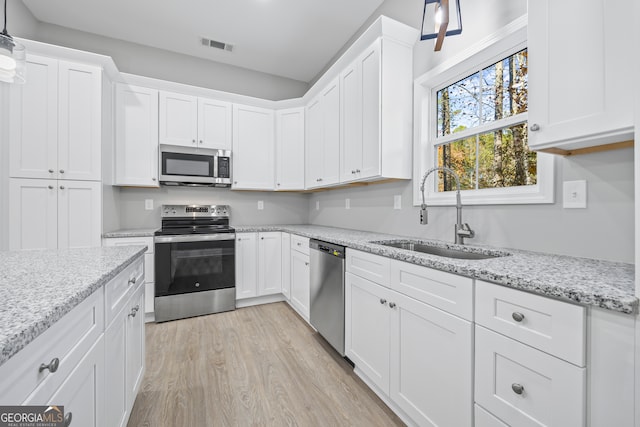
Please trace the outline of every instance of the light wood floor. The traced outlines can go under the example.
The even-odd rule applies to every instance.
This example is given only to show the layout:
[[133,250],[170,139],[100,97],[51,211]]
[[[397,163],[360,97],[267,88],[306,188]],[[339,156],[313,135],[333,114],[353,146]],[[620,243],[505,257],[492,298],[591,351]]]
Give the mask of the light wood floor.
[[404,424],[367,387],[353,372],[351,366],[344,360],[284,302],[238,309],[230,312],[157,324],[146,324],[146,373],[127,427],[289,426],[395,426]]

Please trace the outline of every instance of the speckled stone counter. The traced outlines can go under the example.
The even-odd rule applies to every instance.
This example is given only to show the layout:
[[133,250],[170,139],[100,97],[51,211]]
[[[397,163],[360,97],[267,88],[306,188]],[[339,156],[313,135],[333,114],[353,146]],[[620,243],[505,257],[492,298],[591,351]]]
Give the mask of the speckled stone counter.
[[155,232],[159,228],[146,228],[144,229],[124,229],[107,232],[103,233],[102,238],[117,238],[140,237],[153,237]]
[[84,249],[54,250],[37,250],[0,252],[0,366],[41,334],[95,291],[103,286],[145,252],[146,246],[122,246]]
[[492,253],[505,256],[481,260],[454,259],[385,246],[371,242],[402,240],[411,239],[446,248],[460,248],[460,246],[441,241],[416,239],[409,237],[311,225],[245,226],[234,225],[236,232],[283,231],[338,244],[351,248],[477,279],[484,280],[522,290],[581,304],[594,306],[629,314],[637,314],[638,300],[635,296],[634,264],[614,262],[484,246],[464,245],[463,249],[471,252]]

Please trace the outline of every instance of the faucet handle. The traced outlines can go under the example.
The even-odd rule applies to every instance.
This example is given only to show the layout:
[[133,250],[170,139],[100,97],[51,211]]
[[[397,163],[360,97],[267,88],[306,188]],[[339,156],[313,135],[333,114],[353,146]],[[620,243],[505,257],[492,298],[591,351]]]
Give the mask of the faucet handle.
[[468,223],[464,223],[458,228],[457,233],[458,235],[467,238],[472,238],[475,236],[475,232],[471,229]]
[[420,211],[420,223],[421,225],[425,225],[428,224],[428,213],[426,204],[423,203],[421,206]]

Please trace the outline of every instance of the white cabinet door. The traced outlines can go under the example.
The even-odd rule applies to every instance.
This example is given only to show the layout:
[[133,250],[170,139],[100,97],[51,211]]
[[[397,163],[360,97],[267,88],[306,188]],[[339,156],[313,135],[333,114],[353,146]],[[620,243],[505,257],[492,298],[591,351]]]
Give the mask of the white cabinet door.
[[286,300],[290,300],[291,296],[291,234],[283,232],[282,235],[282,287],[281,291]]
[[104,403],[104,360],[105,356],[104,347],[104,337],[100,338],[56,392],[51,397],[29,402],[26,404],[57,405],[64,406],[66,425],[77,426],[110,427],[105,424],[104,417],[106,409]]
[[118,84],[116,88],[115,159],[115,185],[124,185],[152,187],[159,187],[158,176],[158,91],[150,89],[122,84]]
[[313,188],[321,186],[320,179],[323,172],[323,132],[322,125],[323,119],[321,98],[317,97],[307,105],[305,117],[306,121],[305,132],[305,188]]
[[236,299],[250,298],[257,296],[257,233],[238,233],[236,236],[236,256],[235,260],[236,264],[235,272],[236,276]]
[[[633,14],[628,11],[633,2],[618,0],[569,0],[563,1],[541,0],[529,2],[528,15],[528,49],[530,64],[528,72],[529,102],[529,146],[534,149],[556,148],[579,148],[633,139],[633,92],[628,86],[634,80],[633,69],[633,55],[629,55],[628,30],[633,27]],[[577,9],[581,11],[579,20],[574,16]],[[531,127],[536,125],[539,129],[534,132]]]
[[345,273],[345,354],[354,362],[356,367],[385,394],[389,395],[390,377],[390,347],[391,319],[392,311],[388,305],[392,300],[395,293],[385,288],[351,273]]
[[[361,179],[375,177],[381,175],[381,130],[382,126],[381,119],[381,109],[382,101],[381,88],[382,84],[381,57],[381,40],[379,39],[358,59],[360,71],[362,136],[360,168],[356,168],[356,178]],[[391,148],[389,151],[399,157],[406,154]],[[399,110],[399,106],[393,105],[393,101],[386,100],[388,104],[392,104],[391,109],[395,107]],[[399,142],[395,140],[386,142],[391,145]],[[391,122],[387,127],[391,127]]]
[[341,182],[348,182],[356,179],[357,173],[362,167],[362,84],[361,68],[359,60],[356,60],[340,74],[340,93],[341,103],[340,107],[341,119]]
[[28,55],[26,66],[28,81],[23,85],[12,85],[10,95],[11,99],[10,118],[10,132],[9,157],[10,176],[16,178],[58,178],[58,154],[57,147],[58,125],[58,61],[54,59],[32,55]]
[[281,293],[282,289],[282,241],[280,232],[259,232],[258,249],[258,295],[268,295]]
[[387,307],[391,311],[390,394],[393,401],[419,425],[430,426],[444,426],[471,427],[473,408],[473,328],[472,323],[395,292]]
[[321,184],[324,186],[338,183],[340,180],[340,96],[339,79],[337,78],[322,92],[323,120],[323,171]]
[[291,253],[291,296],[290,303],[306,321],[309,319],[310,300],[310,278],[309,257],[310,256],[294,250]]
[[102,104],[102,83],[101,68],[97,67],[60,61],[58,75],[59,86],[58,91],[58,165],[59,179],[100,181],[102,177],[101,172]]
[[305,182],[304,157],[304,149],[305,143],[304,134],[304,108],[296,108],[292,109],[276,111],[276,190],[303,190]]
[[140,284],[131,299],[128,310],[124,309],[127,324],[126,327],[126,389],[125,393],[127,404],[127,412],[130,413],[138,391],[142,382],[145,366],[145,353],[144,294],[145,288],[144,284]]
[[127,308],[125,308],[117,315],[104,333],[105,346],[109,355],[105,359],[105,388],[106,406],[108,409],[105,414],[107,426],[122,427],[126,426],[127,416],[126,373],[127,331],[128,318],[126,314],[128,313]]
[[197,147],[198,101],[196,97],[182,94],[161,91],[159,94],[159,143],[191,147]]
[[267,109],[234,104],[233,111],[233,189],[252,189],[273,190],[275,174],[274,163],[274,111]]
[[214,149],[232,150],[232,103],[202,98],[198,98],[198,147]]
[[102,213],[101,204],[101,183],[90,181],[65,181],[59,180],[57,184],[58,198],[58,248],[76,248],[99,247],[101,243],[101,217]]
[[58,214],[57,201],[58,195],[57,180],[24,179],[12,178],[9,184],[9,221],[11,225],[9,229],[9,249],[13,250],[26,249],[56,249],[58,245]]

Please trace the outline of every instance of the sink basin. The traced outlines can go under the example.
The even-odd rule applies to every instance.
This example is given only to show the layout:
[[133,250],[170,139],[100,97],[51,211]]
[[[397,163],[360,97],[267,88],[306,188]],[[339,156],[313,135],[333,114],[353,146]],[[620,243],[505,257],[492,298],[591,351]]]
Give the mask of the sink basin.
[[476,252],[451,248],[441,247],[413,241],[398,241],[384,242],[377,241],[372,243],[379,244],[385,246],[423,253],[444,257],[459,259],[474,260],[478,260],[494,258],[505,256],[508,254],[497,252]]

